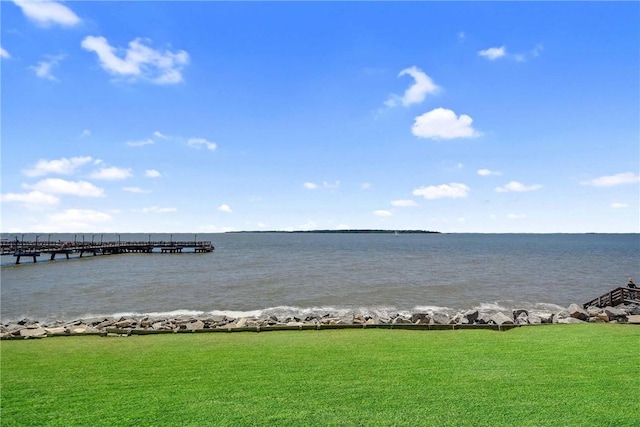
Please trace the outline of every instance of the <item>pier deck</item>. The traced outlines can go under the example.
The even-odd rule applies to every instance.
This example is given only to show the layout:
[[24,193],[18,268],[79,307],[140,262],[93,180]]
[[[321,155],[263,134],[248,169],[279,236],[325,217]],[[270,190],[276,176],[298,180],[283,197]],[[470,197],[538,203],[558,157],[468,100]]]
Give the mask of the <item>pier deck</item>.
[[602,308],[609,306],[614,307],[620,304],[627,303],[633,303],[640,304],[640,289],[625,287],[619,287],[607,293],[584,304],[583,303],[583,308],[587,308],[590,306],[594,306]]
[[37,258],[44,254],[49,255],[50,260],[55,260],[56,255],[65,255],[68,260],[72,254],[79,254],[80,259],[86,254],[91,254],[91,256],[133,253],[159,253],[163,254],[202,253],[214,252],[214,247],[211,241],[119,241],[95,243],[91,242],[29,242],[3,241],[0,246],[0,255],[13,255],[16,259],[16,264],[20,264],[21,257],[33,258],[33,263],[37,262]]

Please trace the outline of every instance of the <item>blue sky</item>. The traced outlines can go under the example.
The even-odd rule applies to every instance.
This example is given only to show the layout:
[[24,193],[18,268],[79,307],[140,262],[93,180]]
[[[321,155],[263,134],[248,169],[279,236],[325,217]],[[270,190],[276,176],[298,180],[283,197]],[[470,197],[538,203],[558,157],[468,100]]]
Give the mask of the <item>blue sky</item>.
[[634,2],[300,2],[41,2],[18,0],[0,2],[2,173],[2,232],[219,232],[235,230],[294,230],[364,228],[436,230],[446,232],[640,232],[640,3]]

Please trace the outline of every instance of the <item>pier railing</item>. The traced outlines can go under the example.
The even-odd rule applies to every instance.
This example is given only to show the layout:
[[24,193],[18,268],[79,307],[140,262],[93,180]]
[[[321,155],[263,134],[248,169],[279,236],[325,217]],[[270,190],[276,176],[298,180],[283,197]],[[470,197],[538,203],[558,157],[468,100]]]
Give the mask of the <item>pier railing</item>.
[[61,241],[53,242],[30,242],[3,241],[0,246],[1,254],[9,254],[18,251],[36,251],[45,252],[62,249],[69,249],[74,250],[88,248],[112,248],[116,247],[129,248],[149,247],[153,248],[170,247],[197,248],[213,248],[212,241],[119,241],[97,242],[73,242],[69,241],[65,242]]
[[214,247],[211,241],[154,241],[150,240],[144,241],[129,241],[85,242],[58,241],[54,242],[47,241],[43,242],[5,241],[0,243],[0,255],[12,255],[17,258],[16,263],[20,264],[20,257],[31,257],[35,263],[37,258],[43,254],[50,254],[50,259],[54,260],[56,254],[65,254],[68,260],[70,254],[77,253],[82,257],[84,253],[90,253],[94,255],[101,254],[144,253],[183,253],[183,249],[188,249],[196,253],[206,253],[214,251]]
[[639,302],[640,298],[640,289],[625,287],[619,287],[584,304],[583,307],[586,308],[590,306],[603,307],[609,306],[613,307],[626,302]]

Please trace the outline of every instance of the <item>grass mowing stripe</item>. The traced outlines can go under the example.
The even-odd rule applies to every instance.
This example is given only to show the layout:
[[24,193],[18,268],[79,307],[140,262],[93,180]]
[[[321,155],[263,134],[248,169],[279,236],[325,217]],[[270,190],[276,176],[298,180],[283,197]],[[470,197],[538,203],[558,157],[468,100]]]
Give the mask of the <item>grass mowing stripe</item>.
[[640,328],[630,325],[592,324],[519,328],[506,332],[479,330],[440,331],[370,330],[289,331],[274,333],[212,334],[178,334],[122,338],[72,337],[22,341],[5,341],[0,344],[2,426],[35,425],[149,426],[154,425],[430,425],[519,426],[565,425],[636,426],[640,407],[633,395],[640,368]]

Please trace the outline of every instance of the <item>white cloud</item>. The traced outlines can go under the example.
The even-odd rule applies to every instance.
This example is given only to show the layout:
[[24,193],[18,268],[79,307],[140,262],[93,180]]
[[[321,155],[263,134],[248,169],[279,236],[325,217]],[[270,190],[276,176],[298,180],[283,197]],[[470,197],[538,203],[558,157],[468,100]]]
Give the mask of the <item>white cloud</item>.
[[53,68],[57,67],[62,59],[64,59],[65,55],[48,55],[46,61],[40,61],[37,65],[28,67],[30,69],[34,71],[37,77],[55,81],[59,80],[52,74]]
[[169,213],[176,212],[178,208],[172,207],[165,207],[151,206],[153,207],[144,208],[140,210],[140,212],[145,213],[156,213],[160,214],[165,213]]
[[542,44],[539,43],[534,46],[534,47],[531,51],[531,55],[534,57],[538,57],[542,53],[543,49],[544,48]]
[[640,182],[640,176],[634,173],[630,172],[620,173],[615,175],[605,176],[600,177],[587,181],[580,183],[583,185],[598,187],[607,187],[627,184],[631,184]]
[[529,52],[521,53],[516,53],[512,54],[508,54],[505,46],[498,47],[494,47],[487,49],[478,51],[478,55],[486,58],[493,61],[502,58],[509,58],[514,60],[518,62],[524,62],[531,58],[539,57],[543,50],[543,44],[537,43]]
[[223,204],[218,207],[218,209],[219,211],[227,213],[232,213],[232,210],[230,206],[226,204]]
[[401,71],[398,75],[398,77],[409,75],[414,78],[415,82],[413,85],[406,90],[402,97],[396,95],[392,95],[391,98],[384,102],[387,107],[394,107],[398,105],[398,100],[404,107],[422,102],[425,98],[427,94],[431,94],[437,92],[439,88],[426,73],[415,66],[412,66]]
[[465,40],[466,36],[464,32],[461,31],[457,33],[457,38],[459,42],[463,42]]
[[33,184],[23,184],[23,187],[29,189],[38,191],[47,194],[55,194],[72,195],[82,197],[105,197],[104,190],[87,181],[70,181],[58,178],[48,178]]
[[138,38],[131,41],[126,50],[113,48],[104,37],[86,36],[81,43],[82,48],[96,53],[103,69],[113,75],[127,77],[133,80],[142,79],[159,84],[175,84],[183,81],[182,72],[183,67],[189,63],[189,54],[182,49],[176,52],[155,50],[145,45],[142,39]]
[[89,163],[94,160],[89,156],[81,156],[83,157],[62,158],[55,160],[48,160],[40,159],[34,167],[21,171],[26,175],[32,177],[43,176],[52,173],[66,175],[71,175],[80,167],[85,164]]
[[617,202],[615,202],[610,205],[610,207],[616,209],[623,209],[628,207],[628,204]]
[[5,49],[0,46],[0,58],[5,59],[10,59],[11,57],[11,56]]
[[389,217],[393,215],[391,211],[385,210],[377,210],[373,212],[374,215],[382,217]]
[[62,26],[73,26],[78,24],[82,21],[72,10],[65,6],[54,1],[13,0],[14,3],[21,8],[25,16],[29,19],[42,26],[47,27],[52,24],[58,24]]
[[165,135],[158,131],[156,131],[152,134],[156,137],[162,139],[169,139],[169,137]]
[[368,190],[372,188],[372,184],[367,182],[361,184],[361,188],[364,190]]
[[543,185],[536,184],[527,186],[517,181],[511,181],[504,186],[495,188],[495,192],[526,192],[535,191],[541,189]]
[[150,191],[149,190],[145,190],[139,187],[123,187],[122,190],[126,192],[142,194],[145,193],[150,193]]
[[498,176],[502,175],[502,173],[498,171],[494,171],[487,169],[480,169],[476,172],[481,176]]
[[91,131],[87,129],[84,129],[80,135],[82,137],[87,137],[91,135]]
[[148,138],[143,140],[129,141],[126,142],[127,145],[133,147],[139,147],[147,145],[151,145],[155,143],[151,138]]
[[469,116],[465,114],[461,114],[458,118],[452,110],[442,108],[437,108],[416,118],[411,132],[417,137],[437,140],[442,139],[469,138],[478,137],[481,133],[473,129],[472,125],[473,119]]
[[203,146],[212,151],[213,151],[217,148],[217,144],[213,142],[207,141],[206,139],[202,138],[190,138],[187,140],[187,144],[191,147],[198,148],[204,147]]
[[306,182],[302,185],[306,188],[312,190],[319,188],[321,186],[326,189],[334,189],[339,187],[340,185],[340,181],[335,181],[334,183],[326,182],[328,181],[323,181],[321,185],[311,182]]
[[418,204],[413,200],[407,199],[403,199],[405,200],[395,200],[391,202],[392,205],[398,207],[411,207],[418,206]]
[[506,50],[505,46],[500,46],[502,47],[493,47],[483,50],[478,51],[478,55],[486,58],[490,60],[495,60],[500,58],[506,55]]
[[154,169],[150,169],[145,171],[145,176],[149,178],[156,178],[161,177],[161,173],[158,171]]
[[0,195],[0,201],[3,203],[17,202],[22,203],[28,208],[29,208],[58,205],[59,201],[59,198],[49,194],[46,194],[40,191],[32,191],[28,193],[8,193]]
[[412,194],[417,196],[421,196],[428,200],[447,198],[466,198],[470,190],[470,188],[464,184],[458,183],[452,183],[448,184],[444,184],[437,186],[431,186],[421,187],[413,191]]
[[48,218],[51,223],[47,225],[47,229],[54,231],[72,231],[94,230],[96,226],[100,226],[105,223],[109,222],[113,219],[109,214],[92,210],[84,209],[69,209],[58,213],[49,215]]
[[106,167],[92,173],[90,177],[94,179],[107,180],[121,180],[126,179],[132,176],[131,169],[120,168],[116,167]]

